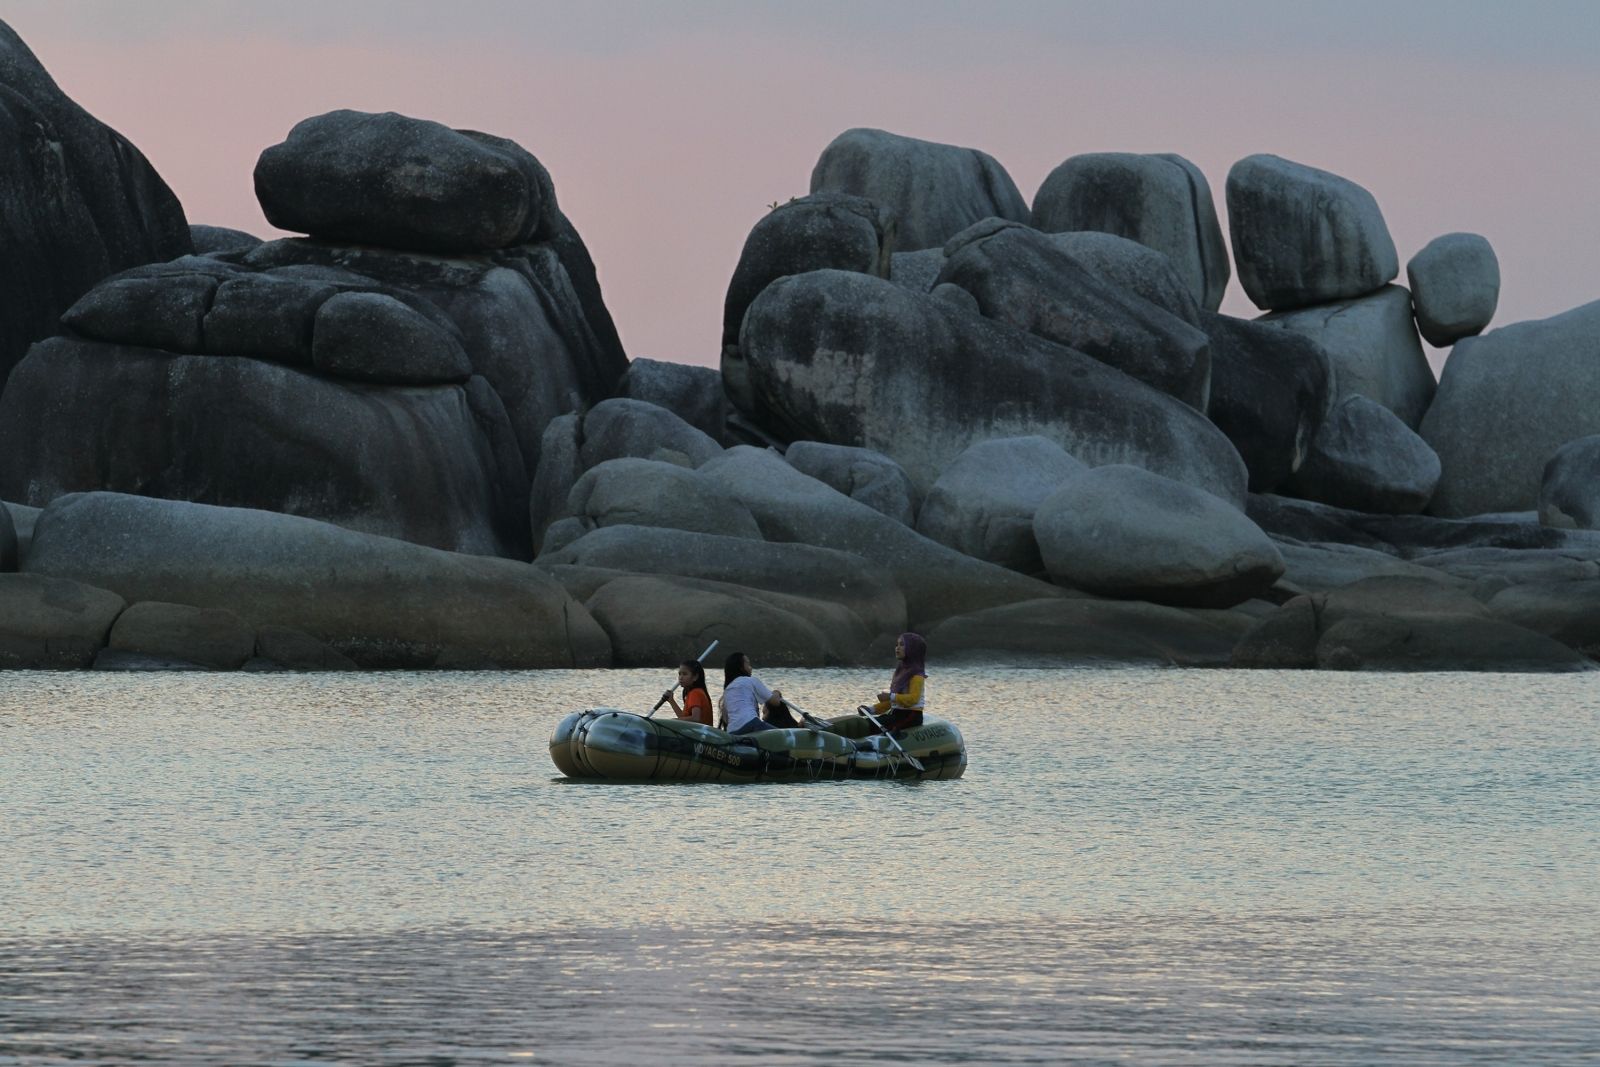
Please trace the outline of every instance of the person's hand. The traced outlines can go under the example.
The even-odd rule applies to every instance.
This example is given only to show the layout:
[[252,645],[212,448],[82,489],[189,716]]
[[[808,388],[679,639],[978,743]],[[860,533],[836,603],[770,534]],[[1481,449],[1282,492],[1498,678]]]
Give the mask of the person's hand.
[[877,698],[880,701],[889,701],[892,699],[892,695],[886,691],[882,691],[878,693]]
[[662,694],[662,700],[669,700],[673,698],[674,691],[671,687]]
[[773,690],[769,703],[776,701],[783,701],[783,696],[781,690]]

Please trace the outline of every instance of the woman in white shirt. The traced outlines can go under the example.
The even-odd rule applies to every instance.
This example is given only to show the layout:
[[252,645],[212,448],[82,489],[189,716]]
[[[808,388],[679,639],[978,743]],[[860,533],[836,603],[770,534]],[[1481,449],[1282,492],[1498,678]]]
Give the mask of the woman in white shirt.
[[763,709],[770,713],[787,715],[781,691],[771,690],[754,675],[749,657],[741,652],[735,652],[726,659],[724,689],[721,698],[727,731],[734,734],[748,734],[777,727],[763,720]]

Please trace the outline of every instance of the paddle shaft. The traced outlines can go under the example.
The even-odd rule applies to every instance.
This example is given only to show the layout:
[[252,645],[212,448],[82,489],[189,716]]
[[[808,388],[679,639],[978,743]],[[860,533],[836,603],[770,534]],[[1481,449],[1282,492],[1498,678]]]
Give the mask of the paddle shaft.
[[[672,690],[669,688],[650,710],[645,717],[652,718],[655,712],[670,699]],[[718,645],[719,641],[715,638],[711,643],[696,659],[703,667],[706,659]]]
[[[859,709],[880,730],[902,757],[906,759],[914,769],[920,773],[925,771],[924,765],[915,757],[910,755],[872,713],[863,706]],[[818,729],[829,729],[831,725],[820,720],[790,700],[785,702]]]

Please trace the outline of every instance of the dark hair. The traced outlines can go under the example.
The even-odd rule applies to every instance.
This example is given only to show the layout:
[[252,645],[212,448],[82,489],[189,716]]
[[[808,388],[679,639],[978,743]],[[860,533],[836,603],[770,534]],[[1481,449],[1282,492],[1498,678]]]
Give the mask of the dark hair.
[[696,659],[689,659],[681,662],[680,667],[689,669],[694,678],[690,684],[683,687],[684,694],[687,698],[688,693],[696,689],[707,692],[708,699],[707,682],[703,665]]
[[724,670],[725,674],[724,683],[724,688],[733,683],[736,679],[745,675],[745,662],[747,658],[746,654],[742,652],[733,652],[726,658]]
[[926,677],[926,642],[919,634],[907,632],[900,635],[899,639],[905,656],[899,660],[891,681],[890,693],[902,693],[908,691],[911,678],[920,675]]

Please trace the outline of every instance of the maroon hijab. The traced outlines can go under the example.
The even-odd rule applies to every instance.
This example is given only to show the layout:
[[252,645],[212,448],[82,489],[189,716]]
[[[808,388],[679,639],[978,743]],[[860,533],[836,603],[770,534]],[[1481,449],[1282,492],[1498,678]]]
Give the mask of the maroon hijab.
[[904,651],[904,657],[899,660],[891,681],[890,693],[903,693],[909,691],[911,678],[915,676],[926,676],[926,645],[924,639],[916,633],[907,632],[899,635]]

